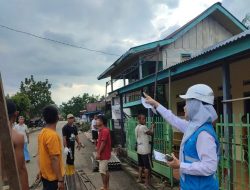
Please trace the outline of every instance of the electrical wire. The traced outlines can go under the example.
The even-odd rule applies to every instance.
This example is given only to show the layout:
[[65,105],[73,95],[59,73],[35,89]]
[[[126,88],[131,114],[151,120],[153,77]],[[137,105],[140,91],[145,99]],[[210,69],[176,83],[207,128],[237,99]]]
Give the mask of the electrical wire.
[[76,45],[64,42],[52,39],[40,36],[32,33],[19,30],[13,28],[0,24],[0,27],[5,29],[10,30],[15,32],[24,34],[32,37],[41,39],[60,44],[67,46],[69,46],[75,48],[82,49],[88,51],[99,53],[111,56],[120,56],[116,54],[103,51],[94,49],[91,49],[89,48]]

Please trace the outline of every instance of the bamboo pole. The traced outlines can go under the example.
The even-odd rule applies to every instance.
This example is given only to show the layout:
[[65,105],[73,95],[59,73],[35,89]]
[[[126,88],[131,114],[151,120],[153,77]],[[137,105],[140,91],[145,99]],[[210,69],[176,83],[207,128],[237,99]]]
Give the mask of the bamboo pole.
[[17,165],[14,152],[14,147],[12,141],[11,134],[11,130],[9,126],[9,121],[8,117],[6,104],[3,87],[1,75],[0,73],[0,143],[5,146],[2,150],[2,153],[1,153],[4,164],[4,172],[7,176],[10,189],[11,190],[21,190],[21,188],[17,167]]
[[250,99],[250,97],[245,97],[241,98],[237,98],[233,99],[223,100],[222,103],[228,103],[232,102],[245,100]]

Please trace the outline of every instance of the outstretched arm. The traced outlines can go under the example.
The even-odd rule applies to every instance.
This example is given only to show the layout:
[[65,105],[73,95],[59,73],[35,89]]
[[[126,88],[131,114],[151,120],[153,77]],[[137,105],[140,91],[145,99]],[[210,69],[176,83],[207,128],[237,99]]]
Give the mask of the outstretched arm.
[[153,135],[154,133],[154,129],[156,126],[156,124],[154,122],[146,133],[148,135]]
[[188,121],[187,121],[184,119],[179,118],[179,117],[172,113],[172,111],[164,107],[158,102],[145,93],[144,94],[146,98],[146,103],[150,104],[151,105],[156,108],[156,109],[165,120],[171,125],[179,130],[184,133],[186,130],[187,125],[188,127]]
[[188,121],[184,119],[182,119],[174,114],[173,114],[171,110],[169,110],[161,105],[159,105],[156,110],[157,110],[159,114],[160,112],[160,114],[170,125],[184,133],[186,130],[188,126]]

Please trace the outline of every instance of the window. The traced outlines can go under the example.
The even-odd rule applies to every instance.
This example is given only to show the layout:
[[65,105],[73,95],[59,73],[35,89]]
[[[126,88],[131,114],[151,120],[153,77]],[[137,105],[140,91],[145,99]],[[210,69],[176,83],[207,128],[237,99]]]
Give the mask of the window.
[[[154,74],[156,69],[156,65],[157,61],[146,61],[143,63],[142,70],[142,74],[143,78],[149,75]],[[158,66],[158,71],[162,70],[163,66],[163,65],[162,61],[159,61]]]
[[181,56],[181,62],[185,61],[191,58],[191,54],[189,53],[182,53]]

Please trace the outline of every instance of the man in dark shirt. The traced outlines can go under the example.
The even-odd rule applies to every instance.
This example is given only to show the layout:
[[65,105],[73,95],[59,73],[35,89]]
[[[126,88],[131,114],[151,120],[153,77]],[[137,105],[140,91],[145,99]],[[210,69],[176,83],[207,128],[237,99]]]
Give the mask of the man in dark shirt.
[[101,173],[103,184],[103,188],[102,186],[101,190],[108,190],[109,188],[109,180],[108,161],[111,156],[111,145],[110,130],[106,127],[107,125],[107,120],[104,116],[100,115],[99,114],[96,121],[96,125],[99,131],[97,146],[97,152],[96,159],[99,160],[99,172]]
[[69,114],[68,113],[67,118],[68,123],[64,126],[62,130],[63,138],[63,144],[67,153],[67,157],[66,162],[67,166],[66,167],[66,173],[67,175],[71,175],[74,174],[74,160],[75,144],[75,140],[78,144],[78,147],[81,148],[82,146],[81,142],[79,141],[77,128],[73,125],[74,121],[74,117],[73,114]]

